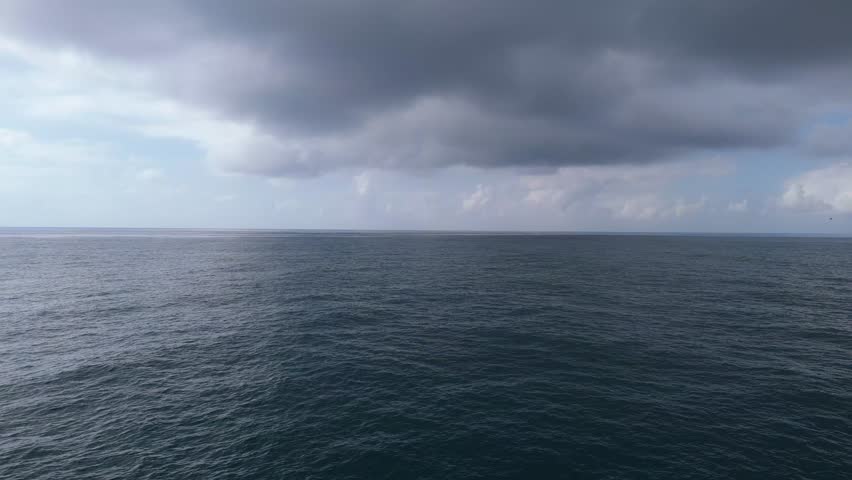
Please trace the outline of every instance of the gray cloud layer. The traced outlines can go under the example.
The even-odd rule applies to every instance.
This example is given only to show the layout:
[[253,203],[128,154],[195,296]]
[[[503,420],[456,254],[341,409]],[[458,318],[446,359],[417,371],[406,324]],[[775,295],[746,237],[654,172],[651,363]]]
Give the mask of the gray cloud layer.
[[636,0],[508,2],[495,0],[365,1],[153,1],[145,2],[20,0],[0,5],[0,29],[46,45],[70,45],[116,60],[142,65],[156,72],[161,89],[178,99],[257,126],[266,140],[247,147],[228,163],[235,170],[269,175],[308,174],[347,165],[409,168],[449,165],[549,167],[566,165],[652,162],[707,151],[780,147],[794,142],[802,125],[826,102],[848,102],[849,59],[852,54],[852,1],[750,0],[722,1]]

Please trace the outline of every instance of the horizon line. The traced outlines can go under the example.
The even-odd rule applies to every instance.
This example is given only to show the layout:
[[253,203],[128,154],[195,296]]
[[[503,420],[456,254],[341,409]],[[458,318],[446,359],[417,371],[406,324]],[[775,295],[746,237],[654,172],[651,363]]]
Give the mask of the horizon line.
[[0,226],[0,230],[125,230],[129,231],[150,230],[173,231],[265,232],[322,233],[389,233],[412,234],[485,234],[520,235],[577,235],[642,236],[736,236],[821,237],[851,238],[852,233],[784,232],[760,232],[752,231],[742,232],[720,231],[716,232],[708,231],[655,231],[581,230],[502,230],[480,229],[387,229],[365,228],[277,228],[255,227],[126,227],[60,226]]

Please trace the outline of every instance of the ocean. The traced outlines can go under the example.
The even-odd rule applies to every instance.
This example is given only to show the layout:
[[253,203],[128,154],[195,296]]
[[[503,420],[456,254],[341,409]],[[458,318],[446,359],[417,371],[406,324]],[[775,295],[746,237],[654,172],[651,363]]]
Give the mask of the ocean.
[[240,231],[7,229],[0,231],[0,479],[257,479],[709,479],[730,478],[841,479],[852,475],[852,242],[842,238],[628,235],[558,235]]

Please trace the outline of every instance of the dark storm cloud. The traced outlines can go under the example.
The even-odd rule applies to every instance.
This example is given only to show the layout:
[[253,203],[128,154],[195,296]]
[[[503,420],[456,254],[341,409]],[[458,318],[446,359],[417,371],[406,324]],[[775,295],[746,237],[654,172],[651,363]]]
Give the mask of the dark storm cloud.
[[313,173],[343,165],[367,165],[405,168],[455,164],[483,166],[548,166],[656,161],[697,152],[782,146],[791,143],[815,106],[827,101],[848,102],[845,84],[852,46],[852,2],[771,0],[534,2],[476,1],[200,1],[144,2],[26,0],[6,4],[1,12],[8,32],[50,45],[72,45],[103,56],[148,67],[158,73],[162,89],[177,98],[236,119],[253,122],[268,137],[285,142],[300,142],[299,158],[273,140],[251,148],[233,169],[266,174]]
[[638,33],[643,34],[652,46],[662,51],[669,51],[690,58],[715,62],[727,68],[736,68],[756,74],[775,73],[839,62],[846,64],[852,49],[852,31],[848,27],[852,14],[852,2],[841,0],[802,1],[794,0],[687,1],[654,1],[643,13],[643,24]]

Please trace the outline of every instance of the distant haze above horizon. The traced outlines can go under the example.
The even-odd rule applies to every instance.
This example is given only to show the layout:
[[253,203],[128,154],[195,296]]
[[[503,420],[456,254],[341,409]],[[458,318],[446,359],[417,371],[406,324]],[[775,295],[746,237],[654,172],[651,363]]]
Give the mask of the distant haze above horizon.
[[0,226],[551,231],[852,233],[852,3],[846,1],[726,0],[713,2],[658,0],[564,2],[452,1],[207,1],[5,0],[0,2],[0,195]]

